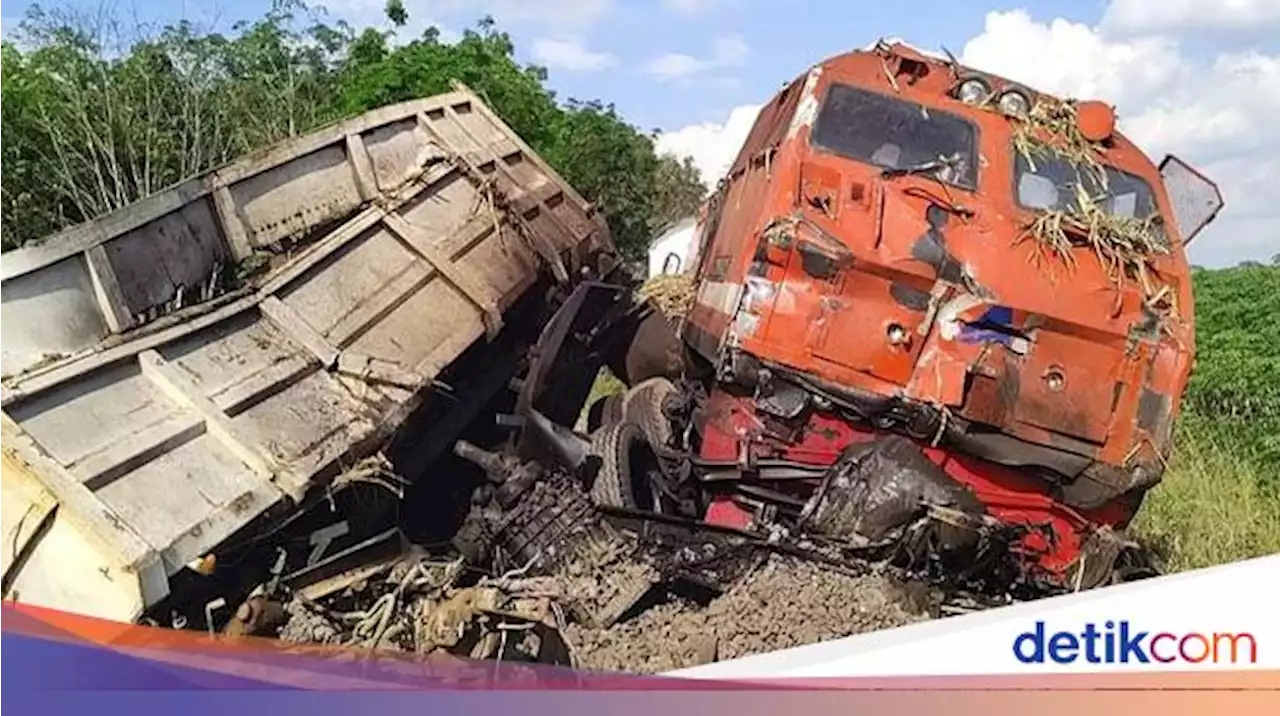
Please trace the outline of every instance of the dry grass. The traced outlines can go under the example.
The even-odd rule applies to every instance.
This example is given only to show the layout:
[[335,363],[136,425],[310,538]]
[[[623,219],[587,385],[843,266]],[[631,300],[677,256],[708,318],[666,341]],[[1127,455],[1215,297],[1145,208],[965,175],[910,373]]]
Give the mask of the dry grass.
[[1263,475],[1257,462],[1246,459],[1228,437],[1217,435],[1207,426],[1182,426],[1170,469],[1161,484],[1150,492],[1134,524],[1134,532],[1162,555],[1169,570],[1178,571],[1222,564],[1280,552],[1280,482],[1275,475]]
[[1036,157],[1055,153],[1095,174],[1101,186],[1105,188],[1107,179],[1099,158],[1104,149],[1101,145],[1092,142],[1083,136],[1077,123],[1077,114],[1074,102],[1051,99],[1041,99],[1032,108],[1026,117],[1015,120],[1013,139],[1015,150],[1022,154],[1034,170]]
[[[1170,250],[1166,239],[1152,218],[1145,219],[1117,216],[1107,212],[1101,204],[1108,186],[1108,177],[1100,158],[1105,152],[1105,147],[1084,137],[1077,126],[1075,104],[1066,101],[1042,100],[1035,105],[1026,118],[1015,120],[1014,147],[1034,170],[1037,158],[1057,155],[1074,165],[1079,176],[1075,188],[1075,206],[1068,210],[1043,211],[1016,239],[1017,244],[1031,239],[1035,245],[1030,259],[1038,265],[1047,266],[1049,258],[1060,260],[1070,272],[1076,267],[1075,247],[1087,246],[1093,251],[1113,285],[1120,287],[1132,279],[1139,284],[1150,306],[1159,312],[1176,311],[1169,288],[1154,277],[1153,261]],[[1102,195],[1095,196],[1085,187],[1097,187]]]
[[637,292],[637,299],[652,301],[656,307],[666,315],[673,317],[683,317],[692,307],[696,296],[695,279],[691,274],[656,275],[645,282]]
[[1081,184],[1076,184],[1076,208],[1071,211],[1052,210],[1039,212],[1035,220],[1017,239],[1016,244],[1030,240],[1035,243],[1031,259],[1036,264],[1048,264],[1051,258],[1061,261],[1070,272],[1076,268],[1076,257],[1072,250],[1078,246],[1091,248],[1113,286],[1122,287],[1129,279],[1137,282],[1151,307],[1162,311],[1176,308],[1172,303],[1174,295],[1167,285],[1157,279],[1153,264],[1156,258],[1169,252],[1167,241],[1157,227],[1155,216],[1143,219],[1113,215],[1102,208],[1098,198],[1089,194]]

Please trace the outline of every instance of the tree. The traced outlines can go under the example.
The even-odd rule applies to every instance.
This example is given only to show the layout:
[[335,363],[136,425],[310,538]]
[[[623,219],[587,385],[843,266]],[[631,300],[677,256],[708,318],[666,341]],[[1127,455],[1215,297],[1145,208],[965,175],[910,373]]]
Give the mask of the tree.
[[490,18],[484,18],[475,29],[466,31],[460,41],[451,45],[439,42],[435,33],[428,32],[422,37],[394,48],[389,47],[388,37],[368,28],[357,39],[340,70],[338,103],[342,114],[350,115],[388,104],[450,91],[453,81],[462,82],[478,93],[524,140],[540,150],[549,135],[549,126],[560,111],[551,92],[543,86],[546,76],[545,70],[537,67],[522,67],[513,60],[514,47],[508,35],[496,30]]
[[10,43],[3,47],[5,163],[2,191],[5,247],[10,248],[63,227],[104,214],[263,145],[304,132],[337,116],[332,104],[334,53],[345,45],[341,30],[316,23],[302,29],[311,12],[299,0],[279,0],[260,21],[237,24],[234,38],[200,32],[185,20],[149,35],[137,30],[132,42],[114,21],[88,22],[74,16],[33,8],[20,30],[29,49],[25,54]]
[[657,168],[655,186],[656,218],[661,223],[655,228],[660,231],[681,220],[695,216],[707,192],[707,188],[702,182],[699,171],[689,156],[680,161],[675,156],[668,154],[660,157]]
[[385,8],[385,13],[395,26],[402,27],[407,23],[408,15],[402,0],[387,0]]
[[[136,28],[127,43],[119,25],[87,23],[76,17],[34,9],[23,23],[23,50],[6,42],[3,48],[3,236],[6,249],[102,214],[268,144],[383,105],[450,91],[454,80],[466,84],[605,215],[620,247],[634,257],[662,227],[692,211],[705,191],[692,164],[655,156],[652,140],[619,117],[613,107],[599,102],[558,104],[543,67],[516,63],[511,38],[486,17],[454,44],[442,44],[434,27],[408,42],[392,45],[393,31],[324,22],[323,9],[310,7],[301,0],[277,0],[261,18],[236,24],[231,35],[203,32],[185,21],[150,32]],[[387,0],[384,11],[395,28],[405,27],[409,17],[402,0]]]

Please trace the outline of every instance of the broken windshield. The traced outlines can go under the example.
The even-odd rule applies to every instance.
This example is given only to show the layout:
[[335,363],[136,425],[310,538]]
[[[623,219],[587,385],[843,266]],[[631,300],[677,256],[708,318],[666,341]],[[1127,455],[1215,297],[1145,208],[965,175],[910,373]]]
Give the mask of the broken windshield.
[[1106,176],[1106,187],[1102,186],[1095,172],[1081,167],[1060,156],[1039,154],[1029,159],[1020,152],[1015,152],[1015,184],[1018,203],[1025,208],[1036,210],[1056,210],[1071,213],[1080,213],[1077,186],[1083,188],[1095,201],[1098,208],[1114,216],[1146,220],[1157,211],[1152,191],[1149,185],[1138,177],[1108,166],[1103,168]]
[[839,84],[831,86],[817,119],[811,140],[813,144],[850,158],[890,170],[927,172],[943,181],[969,188],[974,187],[976,159],[976,131],[973,125],[959,117],[891,97]]

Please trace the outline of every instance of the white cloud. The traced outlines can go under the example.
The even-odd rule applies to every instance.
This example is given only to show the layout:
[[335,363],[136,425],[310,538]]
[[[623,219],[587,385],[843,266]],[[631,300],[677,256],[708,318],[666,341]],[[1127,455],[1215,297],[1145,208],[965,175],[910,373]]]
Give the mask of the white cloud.
[[616,57],[608,53],[588,51],[579,41],[541,38],[533,41],[532,54],[534,60],[550,69],[562,69],[570,71],[598,71],[614,66],[617,62]]
[[1173,80],[1184,62],[1174,41],[1161,37],[1139,38],[1123,42],[1109,42],[1087,25],[1059,18],[1046,23],[1037,22],[1024,10],[987,13],[984,32],[965,44],[960,60],[968,65],[1022,82],[1045,91],[1079,97],[1101,97],[1122,105],[1146,100],[1142,95]]
[[[1172,35],[1153,32],[1117,35],[1106,29],[1061,19],[1037,21],[1023,10],[988,13],[983,32],[964,45],[962,62],[1056,94],[1105,100],[1117,106],[1122,128],[1157,163],[1165,153],[1175,153],[1219,183],[1228,205],[1219,218],[1191,246],[1192,261],[1212,266],[1233,264],[1245,259],[1267,260],[1280,249],[1280,208],[1275,187],[1280,175],[1280,133],[1273,128],[1280,113],[1280,53],[1236,48],[1208,55],[1191,53]],[[725,122],[696,124],[659,135],[658,150],[691,157],[710,185],[719,180],[734,159],[758,113],[759,105],[734,108]],[[672,75],[705,73],[708,61],[686,55],[664,66]],[[1237,0],[1219,0],[1215,4],[1228,13],[1255,5]],[[1142,0],[1113,0],[1113,6],[1130,13]],[[1173,0],[1174,7],[1191,7],[1187,0]]]
[[673,13],[688,15],[695,15],[707,12],[719,3],[719,0],[661,0],[661,6],[666,10]]
[[726,173],[745,141],[759,113],[762,105],[744,105],[732,109],[724,123],[705,123],[688,126],[678,130],[660,134],[656,141],[657,152],[673,154],[678,157],[690,157],[700,172],[705,183],[712,188]]
[[644,67],[645,72],[661,79],[687,78],[702,72],[710,67],[711,63],[683,53],[667,53],[650,60]]
[[1188,30],[1245,30],[1260,31],[1271,25],[1280,25],[1280,0],[1112,0],[1105,11],[1101,25],[1104,29],[1125,32],[1158,32]]
[[718,69],[740,66],[746,63],[750,50],[742,35],[730,34],[717,37],[713,40],[710,55],[706,57],[697,57],[686,53],[670,52],[657,56],[644,65],[643,71],[661,80],[674,80],[687,81],[696,76]]
[[[1280,173],[1280,134],[1273,130],[1275,118],[1280,115],[1280,55],[1251,51],[1230,51],[1202,59],[1185,50],[1174,35],[1150,34],[1115,36],[1104,27],[1095,28],[1061,19],[1038,23],[1023,11],[988,13],[983,33],[966,44],[961,59],[965,64],[1014,79],[1041,90],[1077,97],[1102,99],[1117,105],[1121,129],[1157,162],[1166,153],[1174,153],[1197,166],[1219,183],[1228,207],[1191,247],[1192,259],[1209,265],[1231,264],[1248,257],[1265,259],[1280,249],[1280,209],[1268,187]],[[1105,15],[1113,18],[1118,11],[1132,12],[1143,0],[1115,0]],[[1219,0],[1224,12],[1249,4]],[[1171,3],[1177,10],[1195,4],[1183,0]]]
[[713,52],[714,64],[721,66],[736,66],[744,64],[749,54],[749,47],[743,37],[736,34],[717,37],[713,44]]

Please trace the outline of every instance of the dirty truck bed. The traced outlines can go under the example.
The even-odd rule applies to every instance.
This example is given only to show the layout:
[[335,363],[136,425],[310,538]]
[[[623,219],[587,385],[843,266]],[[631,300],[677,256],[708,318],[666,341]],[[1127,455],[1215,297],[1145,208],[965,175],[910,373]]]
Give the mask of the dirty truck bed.
[[[3,256],[4,596],[119,619],[133,619],[168,593],[168,577],[276,504],[296,500],[370,452],[410,412],[434,378],[469,347],[501,331],[505,311],[541,276],[574,281],[590,251],[613,248],[606,229],[587,204],[473,94],[461,87],[454,93],[379,109],[257,153],[98,219]],[[270,270],[242,286],[224,279],[270,254]]]

